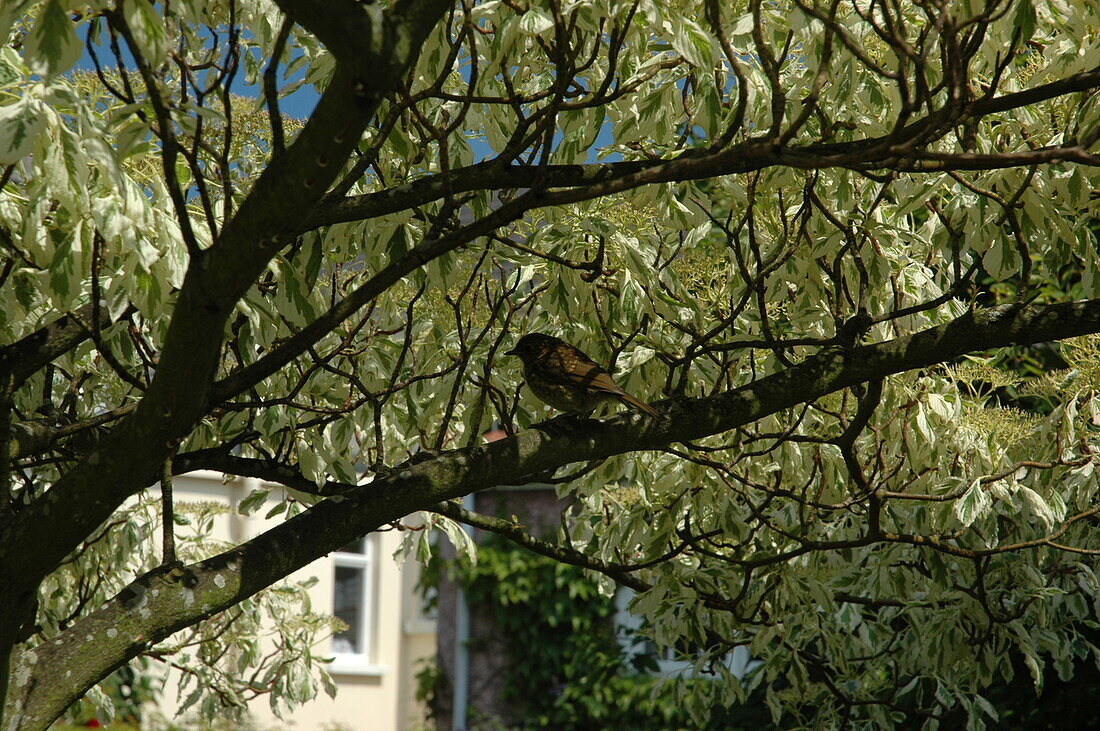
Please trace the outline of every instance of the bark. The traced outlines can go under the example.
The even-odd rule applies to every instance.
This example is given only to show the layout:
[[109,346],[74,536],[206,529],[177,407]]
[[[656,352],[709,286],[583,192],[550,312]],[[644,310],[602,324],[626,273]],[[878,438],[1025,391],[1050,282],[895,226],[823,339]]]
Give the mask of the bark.
[[91,337],[90,327],[107,328],[111,323],[105,307],[99,314],[99,323],[93,323],[94,307],[90,303],[73,312],[65,314],[16,342],[0,348],[0,373],[10,373],[12,377],[11,389],[18,388],[27,378],[57,358]]

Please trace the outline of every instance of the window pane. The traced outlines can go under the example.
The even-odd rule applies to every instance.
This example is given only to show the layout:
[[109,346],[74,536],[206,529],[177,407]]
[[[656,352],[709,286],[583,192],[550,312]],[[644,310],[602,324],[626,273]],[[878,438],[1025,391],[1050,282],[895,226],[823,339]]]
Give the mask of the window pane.
[[335,566],[334,615],[348,625],[348,629],[334,635],[332,641],[332,648],[335,653],[364,653],[361,631],[364,611],[362,604],[364,572],[362,568]]

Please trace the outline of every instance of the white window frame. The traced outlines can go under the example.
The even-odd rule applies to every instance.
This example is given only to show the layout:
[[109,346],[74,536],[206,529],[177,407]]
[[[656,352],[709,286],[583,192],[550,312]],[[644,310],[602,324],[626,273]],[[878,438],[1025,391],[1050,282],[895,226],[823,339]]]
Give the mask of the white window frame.
[[337,568],[351,568],[361,571],[361,590],[359,601],[361,616],[357,645],[361,648],[361,652],[338,652],[332,647],[333,661],[328,668],[331,673],[347,675],[382,675],[386,669],[374,661],[374,645],[376,633],[374,625],[376,614],[375,607],[377,563],[375,559],[376,550],[374,535],[367,535],[362,541],[363,553],[337,551],[332,554],[332,599],[335,604],[336,578]]

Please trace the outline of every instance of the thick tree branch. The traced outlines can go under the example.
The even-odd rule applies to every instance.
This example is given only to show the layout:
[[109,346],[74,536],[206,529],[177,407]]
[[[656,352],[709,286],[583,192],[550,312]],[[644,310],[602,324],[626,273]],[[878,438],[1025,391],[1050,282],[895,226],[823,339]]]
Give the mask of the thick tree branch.
[[319,497],[330,497],[346,492],[356,486],[350,484],[331,480],[321,484],[315,483],[307,478],[298,470],[285,464],[271,460],[235,456],[218,449],[209,449],[196,452],[179,454],[173,462],[173,474],[179,475],[198,470],[213,470],[241,477],[251,477],[282,485],[300,492]]
[[[348,37],[342,48],[356,43],[357,53],[351,69],[339,66],[310,119],[292,146],[272,160],[213,245],[191,261],[169,326],[154,379],[138,407],[43,496],[20,512],[19,520],[0,525],[0,586],[12,602],[28,605],[40,580],[128,496],[145,485],[146,476],[155,472],[177,440],[187,435],[208,409],[208,390],[218,365],[225,323],[235,303],[260,275],[275,252],[292,241],[303,212],[311,210],[340,171],[341,162],[349,157],[368,121],[397,78],[415,62],[423,40],[451,4],[440,0],[403,2],[382,18],[352,2],[373,25],[370,34]],[[302,11],[307,28],[316,14],[309,3],[287,2],[292,11]],[[9,561],[8,551],[18,551],[25,560]],[[57,515],[68,515],[67,521],[57,522]]]
[[74,423],[59,423],[48,418],[37,418],[11,425],[11,437],[9,445],[9,455],[11,459],[20,459],[35,455],[40,455],[50,450],[61,440],[78,435],[119,419],[133,411],[137,403],[132,402],[116,409],[98,414]]
[[[425,262],[442,255],[537,208],[561,205],[617,193],[644,185],[748,172],[779,165],[808,169],[836,166],[874,170],[885,165],[917,171],[940,171],[954,168],[975,169],[1057,162],[1061,159],[1090,164],[1094,157],[1079,148],[1052,148],[1000,155],[958,155],[908,154],[905,142],[923,133],[934,121],[931,116],[891,135],[857,142],[781,149],[768,140],[755,139],[715,153],[687,153],[674,160],[638,161],[584,165],[541,166],[535,171],[528,166],[507,166],[492,160],[390,189],[325,205],[303,228],[380,216],[470,190],[538,186],[538,191],[523,195],[476,222],[435,240],[427,240],[376,274],[359,288],[271,352],[217,383],[211,394],[212,403],[223,402],[252,387],[285,366],[387,288]],[[1001,111],[1100,85],[1100,71],[1082,73],[1023,92],[975,102],[968,111],[974,117]],[[567,188],[552,192],[538,192],[555,188]]]
[[[522,526],[467,510],[454,502],[445,502],[434,506],[431,510],[461,523],[502,536],[531,552],[551,558],[559,562],[591,570],[607,576],[639,593],[647,591],[652,585],[632,574],[641,567],[615,565],[591,556],[572,548],[536,538],[523,530]],[[849,603],[881,607],[931,606],[931,603],[917,602],[910,604],[898,600],[876,599],[855,596],[845,592],[833,592],[834,599],[840,603]],[[727,598],[717,594],[700,594],[699,598],[711,609],[736,611],[736,605]],[[646,562],[645,567],[667,560],[680,553],[689,544],[685,541],[682,545],[654,561]]]
[[[70,314],[66,314],[12,344],[0,347],[0,372],[11,372],[13,380],[12,388],[17,388],[30,376],[61,355],[71,350],[89,338],[92,334],[80,323],[91,323],[95,308],[90,302]],[[105,307],[101,308],[98,326],[102,330],[112,325]]]
[[517,544],[533,552],[553,559],[560,562],[592,570],[604,574],[639,593],[646,591],[650,588],[650,584],[632,574],[630,569],[613,565],[568,546],[562,546],[535,537],[526,532],[521,525],[512,523],[502,519],[494,518],[470,511],[453,502],[447,501],[432,507],[430,511],[438,513],[458,522],[503,536]]

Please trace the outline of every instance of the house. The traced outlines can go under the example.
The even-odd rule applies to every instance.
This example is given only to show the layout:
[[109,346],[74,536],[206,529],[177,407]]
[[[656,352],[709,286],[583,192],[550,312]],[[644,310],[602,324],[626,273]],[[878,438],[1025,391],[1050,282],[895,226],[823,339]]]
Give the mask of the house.
[[[288,577],[292,580],[317,579],[309,590],[313,611],[339,616],[349,628],[324,641],[318,654],[335,658],[329,668],[338,690],[334,699],[322,692],[314,700],[295,709],[285,719],[274,717],[264,696],[248,704],[257,729],[396,731],[425,727],[424,710],[416,703],[416,675],[423,660],[435,658],[435,620],[425,614],[416,586],[420,566],[412,559],[402,565],[393,558],[403,536],[397,531],[375,533],[314,562]],[[265,519],[269,509],[281,502],[284,495],[282,487],[251,478],[225,479],[221,473],[202,471],[176,477],[173,492],[176,505],[183,509],[188,502],[224,503],[229,509],[215,518],[213,539],[237,545],[275,524],[278,518]],[[156,709],[171,722],[182,699],[178,694],[179,674],[170,670]],[[258,489],[271,489],[264,505],[244,516],[235,509],[243,499]]]

